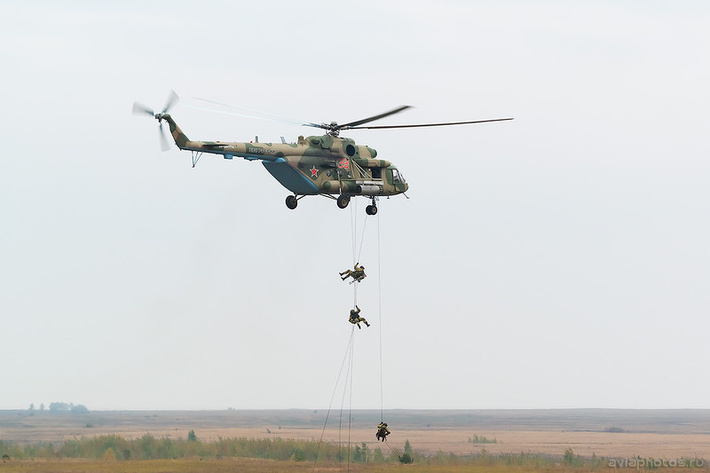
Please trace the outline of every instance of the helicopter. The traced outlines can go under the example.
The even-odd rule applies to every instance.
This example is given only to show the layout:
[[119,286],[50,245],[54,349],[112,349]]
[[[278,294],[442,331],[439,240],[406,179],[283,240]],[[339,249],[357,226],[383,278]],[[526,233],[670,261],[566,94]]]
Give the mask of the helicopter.
[[296,208],[300,199],[306,196],[319,195],[335,200],[340,209],[346,208],[352,197],[363,196],[372,200],[365,210],[368,215],[377,215],[377,198],[403,194],[410,188],[401,172],[389,160],[377,159],[377,151],[369,146],[358,144],[352,139],[339,136],[342,130],[411,128],[482,123],[512,120],[514,118],[505,118],[437,123],[401,125],[367,126],[363,125],[403,111],[411,107],[407,105],[370,117],[341,124],[336,122],[324,123],[305,123],[301,125],[324,129],[326,134],[319,136],[299,136],[297,143],[286,143],[282,136],[281,143],[259,143],[258,138],[252,142],[195,141],[189,139],[168,112],[179,99],[173,90],[161,112],[157,112],[135,101],[132,110],[134,114],[148,114],[158,121],[163,151],[170,149],[163,130],[163,121],[167,122],[172,138],[179,149],[191,151],[193,168],[204,153],[222,155],[224,159],[232,159],[236,156],[251,161],[260,161],[269,173],[290,192],[285,201],[287,207],[292,210]]

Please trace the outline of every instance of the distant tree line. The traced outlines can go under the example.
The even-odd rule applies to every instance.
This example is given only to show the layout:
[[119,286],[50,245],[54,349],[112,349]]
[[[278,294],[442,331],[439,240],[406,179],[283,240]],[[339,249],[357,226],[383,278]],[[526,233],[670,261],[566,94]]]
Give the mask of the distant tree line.
[[[62,402],[52,402],[49,406],[49,411],[55,413],[60,412],[83,413],[88,413],[89,411],[87,407],[81,404],[77,404]],[[28,410],[33,413],[36,409],[34,403],[31,403]],[[44,403],[41,403],[39,411],[45,411],[45,407]]]

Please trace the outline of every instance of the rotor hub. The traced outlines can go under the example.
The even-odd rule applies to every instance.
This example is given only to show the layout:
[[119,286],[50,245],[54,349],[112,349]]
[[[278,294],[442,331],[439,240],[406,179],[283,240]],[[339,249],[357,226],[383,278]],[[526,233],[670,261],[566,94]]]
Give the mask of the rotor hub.
[[338,137],[341,127],[334,121],[333,121],[329,123],[321,123],[321,128],[325,129],[327,134],[333,137]]

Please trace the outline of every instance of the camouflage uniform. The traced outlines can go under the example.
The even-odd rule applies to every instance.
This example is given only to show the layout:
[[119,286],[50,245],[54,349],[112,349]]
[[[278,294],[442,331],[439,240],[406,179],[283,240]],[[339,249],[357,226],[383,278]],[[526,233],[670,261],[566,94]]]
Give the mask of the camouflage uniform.
[[377,440],[386,441],[386,437],[391,433],[389,429],[388,428],[387,423],[382,422],[378,425],[378,429],[376,434],[376,438]]
[[365,319],[359,316],[360,310],[358,306],[356,304],[356,309],[352,309],[350,312],[349,321],[352,324],[356,324],[359,330],[361,327],[359,322],[363,322],[368,327],[371,325]]
[[343,272],[339,273],[343,281],[349,277],[352,277],[354,281],[361,282],[366,276],[364,270],[364,266],[360,266],[359,263],[356,263],[353,270],[347,270]]

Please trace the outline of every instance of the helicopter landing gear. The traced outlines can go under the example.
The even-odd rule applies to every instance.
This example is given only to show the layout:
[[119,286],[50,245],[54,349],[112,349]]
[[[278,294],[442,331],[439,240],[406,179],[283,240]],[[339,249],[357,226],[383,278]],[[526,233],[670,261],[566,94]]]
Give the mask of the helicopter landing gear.
[[337,206],[341,209],[343,209],[347,207],[350,201],[350,196],[346,195],[340,195],[337,199]]
[[368,205],[365,210],[367,215],[371,215],[373,216],[377,214],[378,209],[376,205],[376,197],[372,195],[371,200],[371,205]]
[[292,210],[296,209],[296,208],[298,204],[298,200],[296,196],[294,195],[288,195],[285,201],[287,207]]

